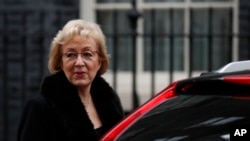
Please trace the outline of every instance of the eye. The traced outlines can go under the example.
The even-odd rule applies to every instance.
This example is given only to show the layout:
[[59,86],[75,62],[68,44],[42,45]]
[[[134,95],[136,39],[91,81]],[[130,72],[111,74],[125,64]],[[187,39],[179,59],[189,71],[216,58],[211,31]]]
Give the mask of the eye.
[[73,52],[69,52],[65,54],[67,58],[75,58],[77,55],[78,54]]
[[81,54],[85,57],[93,57],[93,53],[89,51],[86,51]]

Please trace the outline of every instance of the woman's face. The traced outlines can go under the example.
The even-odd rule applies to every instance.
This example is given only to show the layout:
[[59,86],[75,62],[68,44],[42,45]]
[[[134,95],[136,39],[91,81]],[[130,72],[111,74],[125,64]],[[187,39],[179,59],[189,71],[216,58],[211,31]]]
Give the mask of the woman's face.
[[96,75],[101,65],[101,62],[98,55],[98,51],[96,43],[93,38],[77,36],[73,36],[71,39],[62,46],[62,59],[61,68],[64,72],[68,80],[74,85],[78,87],[87,86],[89,86]]

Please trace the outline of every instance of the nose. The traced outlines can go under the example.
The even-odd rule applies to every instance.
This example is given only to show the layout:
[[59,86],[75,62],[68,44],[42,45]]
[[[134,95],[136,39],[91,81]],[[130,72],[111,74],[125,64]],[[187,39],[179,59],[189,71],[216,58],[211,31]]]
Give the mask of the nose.
[[81,55],[78,55],[75,63],[76,66],[84,66],[85,64],[85,63],[82,58]]

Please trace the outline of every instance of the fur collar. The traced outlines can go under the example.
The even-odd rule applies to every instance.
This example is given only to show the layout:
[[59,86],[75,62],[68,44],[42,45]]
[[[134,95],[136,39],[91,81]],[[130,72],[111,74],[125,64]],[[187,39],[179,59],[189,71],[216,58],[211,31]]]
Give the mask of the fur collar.
[[[82,138],[84,133],[87,137],[88,136],[96,137],[96,134],[93,128],[93,125],[88,117],[87,113],[78,95],[76,87],[69,82],[66,77],[63,71],[54,74],[49,76],[45,78],[41,86],[41,92],[42,96],[46,99],[52,108],[54,114],[59,123],[58,125],[63,126],[58,128],[68,136],[72,136],[84,139],[87,138]],[[115,113],[114,115],[116,115],[115,111],[114,107],[122,107],[118,104],[115,106],[110,104],[118,99],[117,95],[105,80],[102,77],[98,76],[93,80],[91,87],[91,94],[94,103],[105,128],[107,129],[111,127],[114,123],[118,121],[118,118],[110,119],[110,113]],[[121,111],[120,109],[117,111]]]
[[[66,77],[63,71],[61,71],[57,73],[49,76],[45,78],[43,82],[41,87],[41,91],[42,95],[48,98],[51,98],[59,102],[59,101],[63,102],[63,103],[68,101],[68,100],[78,96],[76,87],[69,82]],[[97,97],[103,99],[110,99],[112,96],[114,92],[112,88],[109,85],[102,77],[98,76],[96,76],[92,83],[91,90],[90,89],[92,97]],[[105,95],[101,94],[97,94],[100,93],[98,92],[105,93]]]

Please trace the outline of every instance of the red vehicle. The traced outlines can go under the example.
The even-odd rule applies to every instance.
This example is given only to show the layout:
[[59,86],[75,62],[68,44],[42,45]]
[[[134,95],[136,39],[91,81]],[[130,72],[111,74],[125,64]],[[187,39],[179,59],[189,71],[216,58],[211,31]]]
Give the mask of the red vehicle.
[[[232,140],[231,134],[236,133],[234,129],[243,127],[250,128],[246,125],[250,125],[250,71],[246,67],[250,68],[250,61],[241,61],[232,63],[215,72],[202,74],[201,76],[178,81],[171,84],[158,94],[145,103],[130,114],[128,116],[101,138],[101,141],[227,141]],[[243,139],[243,137],[235,135],[237,140]]]

